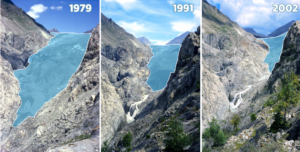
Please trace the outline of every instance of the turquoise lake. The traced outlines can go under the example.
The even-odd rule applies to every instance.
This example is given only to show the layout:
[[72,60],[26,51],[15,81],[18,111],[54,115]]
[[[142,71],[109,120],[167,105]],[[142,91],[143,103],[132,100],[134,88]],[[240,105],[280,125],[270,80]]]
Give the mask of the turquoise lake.
[[48,45],[38,51],[38,53],[31,56],[28,61],[31,64],[25,69],[14,71],[15,77],[19,80],[20,90],[19,94],[21,98],[22,102],[20,107],[17,113],[17,117],[13,125],[13,126],[17,126],[28,117],[30,116],[34,117],[37,112],[44,104],[44,103],[49,101],[67,86],[68,82],[70,78],[77,70],[82,60],[85,53],[89,38],[90,38],[90,34],[81,34],[59,33],[50,33],[56,37],[51,39]]
[[271,73],[276,63],[279,61],[283,46],[283,42],[287,33],[286,33],[277,37],[271,38],[262,39],[264,42],[268,44],[269,48],[269,52],[266,57],[264,61],[266,64],[267,62],[269,66],[269,70]]
[[150,69],[150,75],[147,81],[147,83],[151,88],[153,91],[157,91],[163,89],[166,85],[168,80],[171,73],[175,71],[176,64],[178,59],[178,55],[181,45],[150,45],[153,55],[147,67]]

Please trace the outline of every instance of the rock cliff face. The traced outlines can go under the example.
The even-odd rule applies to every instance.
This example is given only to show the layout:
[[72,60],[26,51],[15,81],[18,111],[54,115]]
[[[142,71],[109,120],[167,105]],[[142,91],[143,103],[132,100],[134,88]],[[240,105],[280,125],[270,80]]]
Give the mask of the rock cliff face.
[[[199,137],[198,127],[194,124],[200,122],[200,87],[199,89],[200,81],[200,26],[197,32],[188,34],[184,41],[180,51],[175,72],[171,74],[170,78],[164,90],[160,91],[154,92],[146,85],[146,81],[149,75],[149,71],[147,65],[152,55],[148,46],[142,44],[130,34],[125,31],[111,20],[102,15],[101,25],[102,23],[102,47],[101,54],[102,52],[101,101],[101,121],[102,125],[101,136],[102,142],[108,141],[111,148],[115,150],[119,148],[123,150],[122,141],[123,136],[129,131],[133,134],[132,146],[133,150],[150,151],[157,151],[164,148],[163,140],[165,139],[163,128],[170,119],[176,117],[183,121],[185,132],[196,138]],[[187,148],[190,151],[199,151],[199,140],[195,141],[191,146]],[[131,122],[128,115],[132,116],[132,113],[139,108],[139,113],[133,117],[135,120]],[[166,118],[166,122],[161,121]],[[145,138],[149,134],[150,138]],[[131,105],[137,105],[132,107]]]
[[[1,149],[8,151],[56,151],[68,148],[74,151],[99,151],[99,79],[99,25],[94,29],[89,42],[88,47],[81,64],[76,73],[71,77],[66,89],[61,92],[51,100],[45,104],[37,113],[35,117],[30,117],[23,122],[17,127],[12,127],[7,138],[1,141]],[[72,146],[63,146],[72,142]],[[79,147],[84,147],[87,149],[77,148]]]
[[256,85],[267,78],[269,74],[267,63],[263,62],[268,52],[268,46],[261,40],[256,39],[252,34],[246,32],[238,25],[223,14],[215,7],[212,6],[206,2],[203,2],[203,56],[203,97],[202,101],[203,107],[203,127],[207,128],[207,122],[214,117],[218,120],[223,120],[232,114],[230,107],[230,101],[231,103],[236,95],[245,90],[246,93],[241,96],[243,99],[243,104],[247,104],[247,95],[252,93],[256,89]]

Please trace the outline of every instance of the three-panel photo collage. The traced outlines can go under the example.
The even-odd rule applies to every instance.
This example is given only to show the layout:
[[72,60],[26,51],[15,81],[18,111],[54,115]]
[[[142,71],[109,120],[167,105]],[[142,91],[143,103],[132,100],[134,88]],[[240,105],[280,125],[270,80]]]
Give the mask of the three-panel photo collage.
[[300,150],[300,1],[296,0],[50,0],[1,0],[0,31],[0,152],[296,152]]

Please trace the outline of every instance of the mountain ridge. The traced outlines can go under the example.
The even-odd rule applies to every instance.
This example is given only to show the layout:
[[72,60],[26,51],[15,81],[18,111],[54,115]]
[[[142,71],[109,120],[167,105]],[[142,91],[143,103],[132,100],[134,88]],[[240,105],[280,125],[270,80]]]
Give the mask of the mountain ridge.
[[182,43],[184,39],[190,32],[188,31],[186,32],[185,32],[173,39],[166,44],[166,45],[177,44],[182,44]]
[[291,26],[295,21],[296,20],[293,20],[280,27],[275,30],[268,35],[270,37],[275,37],[280,35],[288,31]]
[[137,38],[140,42],[146,45],[151,45],[152,43],[144,36],[142,37]]

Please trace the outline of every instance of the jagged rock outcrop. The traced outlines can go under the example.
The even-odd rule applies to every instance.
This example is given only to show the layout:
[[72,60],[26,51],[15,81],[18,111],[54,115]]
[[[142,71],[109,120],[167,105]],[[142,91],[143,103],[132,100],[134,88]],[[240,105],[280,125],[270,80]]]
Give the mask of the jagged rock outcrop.
[[291,26],[288,32],[284,41],[283,48],[280,58],[279,62],[275,64],[275,66],[269,79],[269,84],[270,90],[271,88],[273,92],[275,91],[276,93],[276,88],[278,88],[280,78],[282,78],[285,72],[293,71],[296,74],[300,75],[300,29],[300,21],[295,21]]
[[[261,40],[256,39],[253,35],[243,30],[239,25],[232,21],[225,15],[220,12],[217,8],[212,6],[204,0],[202,12],[203,17],[202,21],[203,25],[203,71],[203,96],[202,100],[203,110],[203,127],[205,128],[209,125],[206,123],[214,117],[218,120],[223,120],[228,118],[233,113],[230,108],[230,103],[234,98],[237,93],[245,91],[246,93],[241,96],[244,99],[242,104],[249,104],[248,94],[255,94],[258,87],[257,83],[262,83],[268,76],[270,74],[267,63],[263,62],[268,52],[268,46]],[[243,111],[247,113],[251,111],[251,109],[246,110],[239,108],[241,110],[234,112],[237,113]],[[250,86],[251,88],[247,90]]]
[[[66,88],[43,106],[34,117],[29,117],[17,127],[12,127],[12,122],[11,124],[9,132],[1,141],[1,150],[6,151],[58,151],[66,149],[70,151],[99,151],[99,96],[100,98],[99,89],[99,25],[94,29],[89,42],[88,47],[81,64],[78,70],[72,75]],[[13,116],[8,118],[14,120]]]
[[0,102],[0,115],[1,119],[0,124],[0,141],[3,141],[7,136],[10,133],[12,125],[17,115],[16,113],[21,104],[21,100],[18,94],[20,90],[18,81],[16,77],[14,77],[13,71],[19,69],[25,68],[28,64],[28,59],[30,55],[37,53],[38,50],[45,46],[52,37],[45,28],[41,25],[35,22],[35,20],[28,16],[22,9],[15,6],[11,0],[1,0],[1,22],[0,26],[1,36],[1,40],[0,73],[1,74],[0,83],[1,88],[0,91],[1,96],[0,97],[2,102]]

